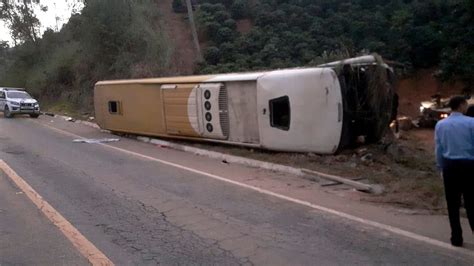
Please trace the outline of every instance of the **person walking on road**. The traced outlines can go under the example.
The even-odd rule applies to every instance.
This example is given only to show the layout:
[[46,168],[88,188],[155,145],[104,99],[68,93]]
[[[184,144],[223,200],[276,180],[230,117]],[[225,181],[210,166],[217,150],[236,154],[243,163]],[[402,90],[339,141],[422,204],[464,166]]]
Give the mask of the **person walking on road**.
[[437,123],[435,130],[436,156],[437,166],[442,172],[444,182],[450,226],[451,226],[451,245],[459,247],[463,245],[463,238],[460,218],[461,196],[463,197],[466,211],[471,229],[474,234],[474,118],[469,117],[464,115],[468,108],[468,104],[465,98],[460,96],[455,96],[450,100],[449,105],[452,110],[451,116]]

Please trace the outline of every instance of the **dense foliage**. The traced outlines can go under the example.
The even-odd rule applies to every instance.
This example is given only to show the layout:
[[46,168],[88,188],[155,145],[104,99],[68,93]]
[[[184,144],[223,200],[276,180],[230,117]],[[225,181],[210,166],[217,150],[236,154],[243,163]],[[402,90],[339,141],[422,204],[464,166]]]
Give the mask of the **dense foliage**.
[[165,74],[171,51],[168,44],[159,27],[159,21],[156,3],[152,1],[102,0],[87,0],[81,14],[75,14],[59,33],[49,30],[44,33],[43,37],[35,41],[25,38],[22,44],[10,49],[0,42],[0,85],[5,86],[26,87],[38,97],[61,100],[76,104],[86,109],[91,109],[93,84],[97,81],[105,79],[156,76],[158,72]]
[[[474,59],[474,2],[470,0],[280,0],[204,0],[198,11],[198,20],[201,32],[209,40],[209,46],[205,52],[205,62],[201,67],[201,72],[220,72],[313,65],[327,60],[373,52],[379,53],[385,58],[402,63],[415,69],[422,68],[440,67],[440,78],[449,79],[460,78],[473,87]],[[249,32],[242,32],[237,25],[243,19],[251,20],[253,26]]]

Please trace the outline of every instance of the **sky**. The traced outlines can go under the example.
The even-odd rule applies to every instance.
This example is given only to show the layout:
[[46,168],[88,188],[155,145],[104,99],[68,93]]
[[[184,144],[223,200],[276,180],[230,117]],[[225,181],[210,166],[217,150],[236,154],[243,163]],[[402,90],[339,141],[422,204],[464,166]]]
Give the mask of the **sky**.
[[[50,28],[56,31],[60,30],[61,28],[69,19],[73,10],[80,11],[81,5],[73,4],[78,2],[77,1],[71,0],[41,0],[40,4],[48,7],[48,12],[43,12],[39,10],[34,10],[37,16],[41,23],[41,35],[46,29]],[[9,30],[6,26],[4,22],[0,20],[0,40],[7,41],[12,45],[14,44],[11,39]]]

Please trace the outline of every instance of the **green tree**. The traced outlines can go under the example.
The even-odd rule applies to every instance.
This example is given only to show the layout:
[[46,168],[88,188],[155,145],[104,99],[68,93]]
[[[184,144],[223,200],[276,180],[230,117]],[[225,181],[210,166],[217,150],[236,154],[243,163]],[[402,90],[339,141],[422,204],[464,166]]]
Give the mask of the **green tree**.
[[95,83],[99,80],[118,78],[149,77],[167,73],[171,49],[161,29],[160,17],[155,1],[149,0],[138,1],[118,0],[87,0],[81,13],[73,14],[68,23],[58,32],[47,30],[42,37],[37,37],[36,41],[25,41],[7,50],[7,64],[0,64],[0,84],[8,86],[26,87],[37,96],[48,101],[63,101],[87,109],[92,110],[92,90]]
[[214,46],[210,46],[206,51],[205,56],[206,62],[208,62],[210,64],[218,64],[220,60],[221,56],[221,52],[220,52],[219,48],[218,48]]
[[40,5],[40,0],[1,0],[0,5],[0,19],[4,21],[10,30],[12,38],[15,44],[28,41],[36,42],[39,36],[40,22],[34,12],[35,8],[39,7],[42,11],[46,11],[47,7]]
[[235,0],[233,4],[231,5],[230,10],[231,13],[233,18],[236,19],[240,19],[245,18],[249,16],[249,10],[248,0]]

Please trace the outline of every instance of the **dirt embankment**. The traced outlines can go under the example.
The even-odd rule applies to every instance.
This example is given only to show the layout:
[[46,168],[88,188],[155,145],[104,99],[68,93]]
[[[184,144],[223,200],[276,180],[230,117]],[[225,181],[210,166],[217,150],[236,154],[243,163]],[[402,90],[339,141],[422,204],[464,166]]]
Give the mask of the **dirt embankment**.
[[170,75],[188,75],[193,74],[196,61],[196,55],[192,40],[192,35],[186,15],[175,13],[172,8],[172,4],[173,0],[158,0],[157,2],[160,9],[160,13],[163,17],[162,22],[167,35],[174,49],[171,59],[169,71]]

